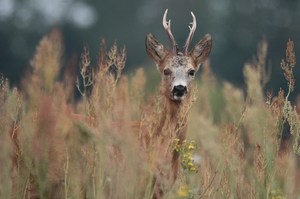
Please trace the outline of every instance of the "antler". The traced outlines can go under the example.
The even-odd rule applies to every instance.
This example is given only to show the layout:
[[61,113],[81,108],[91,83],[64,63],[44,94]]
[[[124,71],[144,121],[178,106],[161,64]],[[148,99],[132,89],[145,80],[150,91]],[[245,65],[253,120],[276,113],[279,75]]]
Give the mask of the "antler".
[[194,33],[196,29],[196,18],[194,14],[193,13],[192,11],[191,13],[193,20],[190,24],[193,25],[191,26],[193,27],[189,26],[190,32],[188,37],[184,46],[184,54],[187,55],[188,53],[188,51],[189,45],[193,37]]
[[163,25],[167,33],[172,45],[172,52],[175,54],[177,54],[178,48],[178,46],[171,31],[171,20],[166,21],[168,20],[166,20],[168,9],[166,9],[163,17]]

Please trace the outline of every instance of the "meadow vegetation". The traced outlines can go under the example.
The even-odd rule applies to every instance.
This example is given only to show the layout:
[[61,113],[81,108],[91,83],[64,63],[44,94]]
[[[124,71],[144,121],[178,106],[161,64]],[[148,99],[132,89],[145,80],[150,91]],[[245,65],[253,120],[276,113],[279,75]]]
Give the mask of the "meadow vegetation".
[[[153,186],[158,163],[162,171],[170,169],[172,165],[164,164],[164,153],[157,149],[158,144],[151,133],[162,110],[159,92],[145,93],[145,86],[153,82],[147,82],[147,74],[143,68],[139,68],[130,77],[121,73],[126,64],[126,54],[124,49],[119,49],[116,44],[107,50],[102,40],[96,64],[90,57],[88,48],[84,47],[81,57],[78,78],[76,74],[77,63],[62,67],[63,47],[62,37],[59,31],[53,31],[42,39],[31,62],[31,71],[24,77],[21,89],[11,88],[8,81],[2,76],[0,84],[0,137],[0,198],[32,199],[61,198],[150,199],[154,197]],[[180,165],[179,174],[175,183],[161,188],[163,192],[162,198],[261,198],[276,199],[300,197],[300,121],[299,114],[300,106],[293,106],[289,97],[295,85],[293,70],[296,64],[293,41],[288,40],[283,62],[277,65],[282,67],[288,86],[288,90],[275,93],[265,92],[264,88],[270,76],[266,66],[267,44],[264,40],[259,44],[256,58],[250,63],[246,63],[244,67],[245,91],[227,82],[218,82],[211,71],[209,62],[203,64],[196,86],[195,99],[189,108],[187,139],[182,143],[171,139],[172,147],[180,153]]]

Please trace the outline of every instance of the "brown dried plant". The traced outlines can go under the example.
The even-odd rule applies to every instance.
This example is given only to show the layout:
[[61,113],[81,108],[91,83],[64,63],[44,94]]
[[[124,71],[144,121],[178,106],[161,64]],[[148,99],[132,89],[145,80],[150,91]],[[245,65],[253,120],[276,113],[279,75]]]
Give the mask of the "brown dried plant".
[[295,81],[293,71],[294,66],[295,67],[296,63],[296,59],[294,49],[294,45],[293,41],[289,40],[287,43],[286,54],[286,60],[282,60],[281,65],[280,65],[284,72],[284,75],[288,83],[288,91],[285,97],[284,104],[282,108],[282,114],[283,120],[287,122],[289,124],[291,136],[292,134],[294,138],[293,150],[294,148],[295,153],[300,154],[300,148],[299,144],[300,138],[300,119],[296,109],[297,108],[292,106],[290,101],[289,100],[289,96],[294,89],[295,83]]
[[93,74],[93,69],[91,65],[89,49],[88,48],[85,44],[81,56],[81,61],[80,70],[81,82],[77,76],[76,82],[76,86],[78,90],[83,97],[87,97],[88,93],[91,90],[87,90],[93,85],[93,78],[92,80]]
[[[95,66],[91,60],[88,48],[85,46],[82,54],[77,84],[83,97],[75,100],[71,89],[66,92],[65,88],[71,86],[76,87],[76,83],[67,80],[63,85],[57,77],[61,69],[62,44],[60,33],[54,31],[42,39],[32,62],[33,70],[24,81],[24,89],[18,90],[10,87],[7,79],[0,79],[0,169],[0,198],[24,198],[28,199],[49,198],[106,198],[110,199],[125,198],[252,198],[299,198],[299,171],[295,154],[288,150],[281,152],[279,147],[283,122],[288,123],[295,143],[299,140],[299,117],[289,101],[289,95],[280,90],[277,96],[273,97],[271,93],[265,95],[263,89],[269,77],[266,67],[267,46],[264,42],[259,45],[257,57],[252,63],[246,64],[244,70],[247,92],[228,83],[220,84],[213,75],[208,61],[205,65],[205,73],[189,92],[185,99],[185,103],[177,109],[169,109],[163,85],[153,94],[145,93],[146,73],[143,69],[137,69],[133,75],[127,76],[122,74],[126,59],[125,49],[118,49],[116,43],[107,51],[102,40],[97,64]],[[296,63],[292,41],[288,41],[286,59],[281,64],[290,87],[288,93],[292,92],[295,85],[293,71]],[[178,177],[174,180],[172,166],[172,153],[175,149],[178,153]],[[174,139],[174,135],[186,128],[187,133],[183,140]],[[299,146],[294,146],[295,151],[299,150]],[[172,118],[168,113],[172,110]]]
[[[106,114],[112,108],[114,99],[114,95],[117,84],[121,76],[123,70],[125,66],[126,58],[126,53],[125,48],[118,50],[116,43],[112,46],[108,52],[106,52],[106,45],[104,40],[102,40],[100,46],[100,52],[98,62],[95,72],[92,76],[93,86],[93,91],[91,97],[91,104],[96,105],[92,109],[93,114],[97,117],[102,118],[106,115],[97,115],[97,113],[101,113]],[[105,110],[100,112],[100,109]]]
[[286,55],[286,62],[283,58],[280,65],[284,72],[284,75],[288,83],[288,92],[286,96],[286,100],[288,98],[290,94],[294,89],[295,81],[293,72],[293,68],[294,68],[296,63],[296,59],[294,49],[294,42],[290,40],[287,42]]
[[36,50],[35,56],[31,62],[32,70],[33,68],[32,82],[27,84],[32,84],[36,85],[37,89],[38,90],[28,91],[29,92],[36,92],[41,89],[49,93],[53,91],[53,87],[54,83],[57,79],[61,65],[61,57],[63,52],[62,39],[61,33],[57,30],[53,30],[50,34],[44,37],[40,42]]

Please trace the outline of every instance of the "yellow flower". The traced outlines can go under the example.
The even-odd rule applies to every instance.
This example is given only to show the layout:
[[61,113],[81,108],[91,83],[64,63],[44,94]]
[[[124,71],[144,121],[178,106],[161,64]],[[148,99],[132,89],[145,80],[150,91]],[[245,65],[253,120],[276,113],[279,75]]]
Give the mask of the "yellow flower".
[[194,163],[193,162],[189,162],[188,165],[189,167],[193,167],[194,165]]
[[187,186],[188,185],[180,185],[179,190],[178,188],[177,195],[180,197],[187,197],[189,192],[189,190]]
[[189,144],[188,147],[189,150],[191,150],[195,149],[195,146],[191,144]]
[[194,167],[192,167],[189,169],[191,173],[192,172],[196,172],[197,171],[196,167],[192,166]]
[[187,153],[187,159],[190,161],[192,161],[192,155],[189,151],[189,153]]
[[191,141],[188,146],[189,151],[190,150],[194,150],[195,148],[195,144],[196,146],[195,141]]
[[285,199],[285,197],[282,191],[283,190],[277,189],[273,190],[271,192],[271,198],[274,199]]

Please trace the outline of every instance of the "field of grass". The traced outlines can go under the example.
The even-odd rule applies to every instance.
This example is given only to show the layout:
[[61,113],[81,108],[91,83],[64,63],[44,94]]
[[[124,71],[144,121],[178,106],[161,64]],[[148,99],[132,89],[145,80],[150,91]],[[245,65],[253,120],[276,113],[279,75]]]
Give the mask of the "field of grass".
[[[29,198],[53,199],[57,198],[150,199],[155,197],[153,185],[158,176],[157,172],[168,171],[171,167],[153,136],[152,132],[159,119],[159,114],[165,108],[161,106],[158,88],[156,93],[145,93],[145,86],[152,84],[143,68],[138,68],[132,76],[123,75],[122,71],[126,64],[126,53],[115,45],[108,50],[102,45],[97,63],[92,65],[94,59],[89,57],[88,47],[83,49],[80,64],[80,75],[76,77],[77,63],[62,66],[63,49],[61,34],[57,31],[53,31],[42,39],[31,62],[32,69],[24,78],[20,89],[10,88],[8,80],[2,77],[0,89],[0,169],[0,198],[31,199]],[[270,76],[265,66],[267,50],[267,43],[263,41],[259,45],[256,59],[244,65],[245,92],[227,82],[219,82],[212,73],[208,61],[203,65],[196,85],[195,100],[189,112],[187,139],[180,145],[176,139],[171,141],[175,150],[180,153],[180,167],[178,177],[174,183],[170,183],[167,175],[160,175],[162,198],[231,198],[264,198],[269,199],[300,198],[300,119],[298,113],[300,106],[292,106],[289,96],[293,90],[295,83],[293,72],[296,62],[292,41],[288,41],[285,55],[281,65],[289,90],[276,93],[264,93],[264,87]],[[75,92],[80,93],[80,97],[75,97]]]

